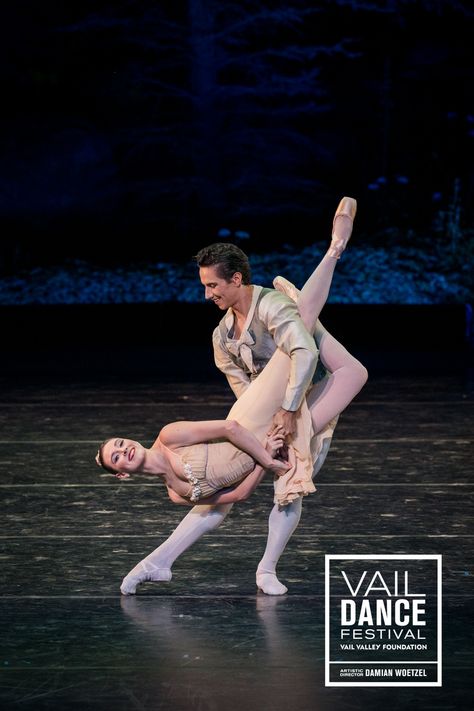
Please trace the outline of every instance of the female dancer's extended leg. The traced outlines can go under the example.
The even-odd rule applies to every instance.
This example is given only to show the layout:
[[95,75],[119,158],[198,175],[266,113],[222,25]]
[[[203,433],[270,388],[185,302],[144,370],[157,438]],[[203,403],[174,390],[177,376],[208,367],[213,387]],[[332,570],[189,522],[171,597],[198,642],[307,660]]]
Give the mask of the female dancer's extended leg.
[[300,293],[289,281],[278,276],[275,280],[275,286],[297,302],[300,315],[308,330],[315,335],[319,351],[319,356],[329,375],[313,387],[306,400],[312,416],[314,431],[319,432],[336,416],[342,412],[358,393],[367,380],[367,369],[339,343],[323,326],[318,317],[327,297],[336,261],[326,255],[306,283]]
[[[352,229],[352,218],[355,211],[355,206],[351,215],[346,212],[338,214],[342,224],[336,224],[331,245],[328,251],[307,281],[300,292],[286,280],[279,277],[275,280],[275,286],[295,299],[302,320],[308,331],[316,336],[321,359],[331,373],[329,379],[316,388],[308,404],[310,408],[315,432],[321,431],[328,422],[342,412],[360,390],[367,378],[367,371],[355,358],[324,329],[318,320],[328,296],[336,264],[350,236]],[[249,429],[259,438],[263,438],[275,413],[281,406],[289,377],[291,361],[289,356],[278,349],[264,369],[232,407],[228,417],[236,420]]]
[[193,507],[167,539],[131,570],[122,582],[120,589],[123,594],[131,595],[135,594],[137,585],[146,581],[162,581],[167,582],[171,580],[172,576],[171,568],[175,560],[189,547],[205,534],[217,528],[223,521],[232,508],[233,504],[223,504],[215,506],[201,505]]

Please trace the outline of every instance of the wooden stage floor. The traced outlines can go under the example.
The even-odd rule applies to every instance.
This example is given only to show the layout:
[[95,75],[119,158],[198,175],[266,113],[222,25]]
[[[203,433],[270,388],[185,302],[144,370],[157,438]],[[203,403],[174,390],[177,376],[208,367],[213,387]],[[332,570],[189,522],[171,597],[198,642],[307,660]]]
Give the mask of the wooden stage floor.
[[[342,711],[356,709],[454,709],[473,709],[473,531],[472,525],[474,389],[467,370],[454,375],[446,368],[447,376],[376,375],[342,416],[326,463],[317,480],[318,492],[305,500],[301,521],[280,562],[279,575],[290,593],[276,599],[256,592],[254,571],[265,545],[268,515],[272,506],[272,483],[264,483],[247,502],[237,505],[221,527],[196,544],[175,563],[172,582],[143,584],[135,597],[122,597],[118,589],[123,576],[170,533],[188,510],[170,503],[161,485],[143,476],[120,482],[99,470],[93,461],[99,440],[121,433],[148,443],[165,423],[179,419],[224,418],[232,400],[223,381],[160,383],[157,378],[104,380],[19,377],[2,380],[0,482],[2,498],[1,671],[0,709],[161,710]],[[324,684],[324,554],[443,554],[443,686],[430,688],[327,688]]]

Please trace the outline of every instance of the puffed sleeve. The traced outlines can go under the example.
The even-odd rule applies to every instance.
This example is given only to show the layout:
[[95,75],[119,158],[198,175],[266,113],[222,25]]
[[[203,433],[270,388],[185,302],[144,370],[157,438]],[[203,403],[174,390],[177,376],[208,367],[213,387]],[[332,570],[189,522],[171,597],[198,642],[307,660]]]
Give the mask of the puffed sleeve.
[[283,294],[277,291],[269,291],[261,300],[259,306],[259,316],[272,336],[277,346],[291,357],[291,368],[289,381],[282,406],[285,410],[296,411],[300,406],[314,375],[318,359],[318,350],[313,337],[309,334],[302,321],[297,310],[296,304]]
[[246,373],[233,362],[223,344],[218,326],[213,333],[213,342],[214,358],[217,368],[223,372],[226,376],[229,384],[237,399],[240,397],[250,384],[250,380]]

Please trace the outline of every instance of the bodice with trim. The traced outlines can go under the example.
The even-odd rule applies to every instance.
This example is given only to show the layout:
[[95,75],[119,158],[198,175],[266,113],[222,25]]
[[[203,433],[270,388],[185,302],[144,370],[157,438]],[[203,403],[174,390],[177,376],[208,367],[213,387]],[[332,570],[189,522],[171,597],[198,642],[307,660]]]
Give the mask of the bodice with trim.
[[253,458],[227,441],[214,441],[209,443],[203,443],[178,447],[170,451],[162,441],[163,446],[182,460],[184,477],[191,483],[190,500],[195,503],[201,499],[210,496],[219,490],[237,483],[243,479],[256,466]]

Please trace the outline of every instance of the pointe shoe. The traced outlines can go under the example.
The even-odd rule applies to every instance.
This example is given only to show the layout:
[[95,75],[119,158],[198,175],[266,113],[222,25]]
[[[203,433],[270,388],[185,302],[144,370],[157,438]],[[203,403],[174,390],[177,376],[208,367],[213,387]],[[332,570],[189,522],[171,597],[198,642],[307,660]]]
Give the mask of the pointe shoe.
[[125,595],[132,595],[136,594],[136,586],[144,582],[149,581],[169,582],[172,578],[172,571],[168,568],[158,568],[149,562],[140,562],[123,580],[120,589],[121,593]]
[[300,292],[294,285],[285,278],[281,276],[277,276],[273,281],[273,285],[275,289],[286,295],[296,303],[297,303]]
[[[353,222],[356,215],[357,208],[357,204],[356,200],[350,197],[343,197],[338,206],[333,219],[333,227],[331,244],[327,255],[339,259],[347,244],[352,233]],[[345,218],[342,225],[341,222],[342,218]],[[335,224],[339,218],[339,225]]]
[[286,586],[279,582],[275,572],[272,572],[263,570],[261,571],[257,570],[256,579],[257,588],[267,595],[284,595],[289,590]]

